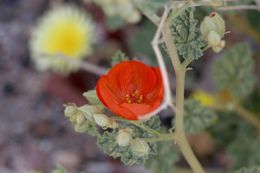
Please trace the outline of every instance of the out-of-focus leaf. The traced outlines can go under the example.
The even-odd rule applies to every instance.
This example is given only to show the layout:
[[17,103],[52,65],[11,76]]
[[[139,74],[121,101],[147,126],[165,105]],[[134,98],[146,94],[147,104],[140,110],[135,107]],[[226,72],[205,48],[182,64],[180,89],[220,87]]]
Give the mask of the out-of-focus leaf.
[[239,123],[240,119],[235,118],[233,118],[237,116],[236,114],[229,112],[219,112],[218,115],[218,123],[215,123],[209,130],[209,131],[216,143],[222,147],[226,147],[228,145],[234,140],[236,139],[237,134],[239,127]]
[[188,133],[195,133],[201,131],[210,126],[217,120],[217,116],[214,112],[207,108],[202,106],[198,101],[194,100],[187,100],[184,105],[185,117],[184,123],[185,131]]
[[255,112],[256,116],[257,114],[259,119],[260,117],[260,87],[258,87],[249,97],[245,103],[245,105],[247,108],[248,109],[254,112]]
[[242,167],[249,166],[259,165],[260,163],[260,150],[258,149],[260,145],[260,139],[257,133],[253,127],[248,123],[243,121],[237,121],[237,128],[234,132],[233,134],[236,138],[228,145],[227,150],[233,160],[234,160],[233,169],[236,170]]
[[146,57],[152,60],[153,61],[155,61],[155,58],[153,50],[150,43],[151,43],[152,40],[156,30],[156,28],[152,23],[148,21],[144,21],[138,28],[136,28],[129,39],[129,43],[130,47],[137,55]]
[[112,58],[112,66],[113,66],[123,61],[129,60],[129,58],[120,50],[116,51],[116,52]]
[[[203,54],[202,48],[206,46],[206,42],[201,38],[198,22],[194,17],[194,12],[195,8],[189,8],[186,10],[177,17],[172,20],[171,22],[171,26],[172,34],[174,37],[174,41],[178,50],[178,53],[185,59],[196,59],[200,58]],[[170,15],[174,15],[174,12]]]
[[56,169],[51,172],[54,173],[67,173],[67,171],[63,166],[59,165],[58,165]]
[[147,168],[153,171],[154,172],[167,173],[171,173],[174,171],[175,167],[175,163],[179,160],[179,156],[177,152],[175,151],[174,150],[173,144],[170,142],[162,142],[157,144],[157,155],[152,156],[146,161],[145,166]]
[[83,93],[83,96],[88,100],[90,104],[94,105],[101,104],[101,103],[98,97],[97,96],[96,90],[90,90],[88,91]]
[[254,64],[254,62],[252,58],[252,52],[248,44],[243,43],[239,43],[229,49],[224,53],[223,57],[215,61],[213,68],[213,78],[215,82],[216,86],[219,90],[227,90],[231,93],[233,97],[240,99],[242,99],[246,97],[252,90],[254,86],[256,77],[255,76],[253,72]]
[[107,17],[107,25],[110,30],[116,30],[124,26],[126,23],[122,18],[118,16],[113,16],[115,17]]
[[254,166],[247,168],[243,168],[233,173],[260,173],[260,167],[258,166]]

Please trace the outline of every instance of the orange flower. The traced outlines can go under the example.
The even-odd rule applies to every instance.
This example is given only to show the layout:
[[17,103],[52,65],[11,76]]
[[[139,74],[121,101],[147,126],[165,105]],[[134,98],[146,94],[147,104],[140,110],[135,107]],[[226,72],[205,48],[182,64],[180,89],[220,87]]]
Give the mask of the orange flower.
[[150,67],[140,62],[136,61],[125,61],[116,65],[111,69],[107,75],[103,75],[99,80],[96,88],[97,94],[99,98],[103,103],[109,109],[116,114],[130,120],[136,120],[159,107],[163,99],[164,91],[161,74],[158,67]]

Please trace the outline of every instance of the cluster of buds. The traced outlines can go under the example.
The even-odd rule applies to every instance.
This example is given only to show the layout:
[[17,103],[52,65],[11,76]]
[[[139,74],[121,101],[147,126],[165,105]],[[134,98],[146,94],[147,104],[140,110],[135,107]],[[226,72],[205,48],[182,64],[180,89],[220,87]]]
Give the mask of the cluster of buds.
[[140,157],[141,157],[145,156],[149,154],[149,150],[150,148],[147,142],[139,138],[133,138],[133,130],[129,128],[124,128],[126,129],[120,129],[117,136],[116,140],[118,145],[122,147],[129,147],[129,145],[131,150],[133,154],[134,155]]
[[[75,104],[71,103],[72,104],[67,104],[65,105],[65,109],[64,111],[65,117],[69,118],[69,119],[75,127],[85,127],[83,126],[79,126],[87,122],[92,122],[104,129],[109,128],[117,128],[118,126],[118,125],[115,120],[112,119],[105,115],[100,113],[100,109],[98,106],[90,105],[86,105],[79,107],[78,108]],[[80,130],[75,130],[80,132],[80,131],[84,132],[86,130],[81,128]]]
[[210,14],[210,15],[205,17],[201,24],[200,29],[203,39],[208,43],[211,48],[212,46],[213,51],[217,53],[221,51],[225,46],[225,42],[224,40],[220,40],[224,37],[225,33],[225,23],[221,16],[218,13],[214,12]]
[[107,15],[111,17],[119,17],[126,21],[126,22],[133,23],[140,21],[141,17],[141,16],[140,12],[139,12],[131,1],[132,0],[84,0],[87,1],[91,1],[97,4],[102,7],[102,8],[106,14]]

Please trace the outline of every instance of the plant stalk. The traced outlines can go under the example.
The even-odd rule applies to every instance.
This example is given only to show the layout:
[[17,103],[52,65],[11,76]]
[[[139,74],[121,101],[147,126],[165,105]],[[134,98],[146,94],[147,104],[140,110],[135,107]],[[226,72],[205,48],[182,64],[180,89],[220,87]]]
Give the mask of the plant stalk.
[[176,107],[175,126],[176,130],[175,133],[177,140],[178,145],[184,157],[194,172],[195,173],[205,173],[204,169],[203,168],[193,152],[185,134],[184,127],[184,101],[185,81],[186,65],[182,65],[178,56],[177,50],[173,40],[174,40],[172,35],[170,29],[168,22],[166,22],[164,27],[163,28],[162,32],[163,40],[164,40],[169,54],[175,71],[176,77]]

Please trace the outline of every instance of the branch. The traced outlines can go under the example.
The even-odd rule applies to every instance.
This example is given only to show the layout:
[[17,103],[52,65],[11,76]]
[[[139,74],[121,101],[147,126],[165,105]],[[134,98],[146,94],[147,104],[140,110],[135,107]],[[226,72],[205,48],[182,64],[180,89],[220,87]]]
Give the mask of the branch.
[[258,10],[259,12],[260,8],[260,7],[255,5],[237,5],[235,6],[229,6],[221,7],[217,8],[217,10],[222,11],[228,11],[233,10],[231,11],[238,10]]

